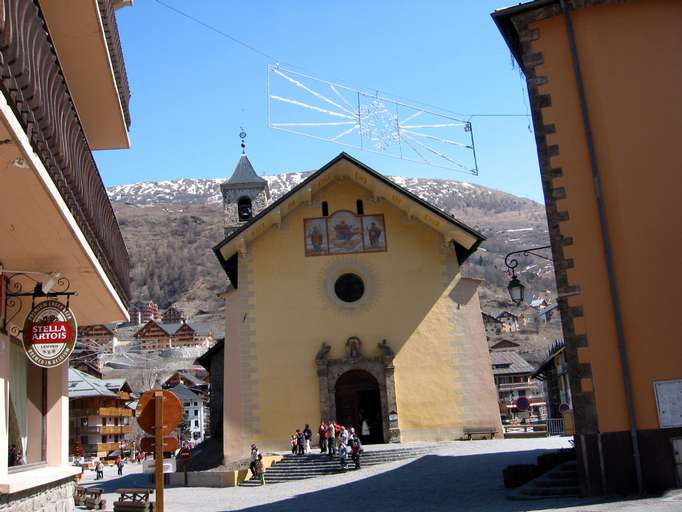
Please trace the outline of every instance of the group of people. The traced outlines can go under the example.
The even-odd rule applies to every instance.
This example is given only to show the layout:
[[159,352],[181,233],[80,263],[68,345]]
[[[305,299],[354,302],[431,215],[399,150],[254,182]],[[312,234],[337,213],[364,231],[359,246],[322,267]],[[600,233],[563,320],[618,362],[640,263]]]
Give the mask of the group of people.
[[360,455],[363,450],[360,438],[353,427],[348,429],[344,426],[337,423],[333,419],[326,422],[321,422],[318,432],[320,453],[328,453],[331,458],[338,454],[340,464],[343,470],[347,470],[347,461],[349,453],[355,465],[355,469],[360,469]]
[[305,424],[304,430],[297,429],[295,433],[291,435],[290,441],[292,454],[297,455],[302,455],[307,454],[311,452],[311,447],[310,443],[313,435],[311,430],[308,424]]
[[[104,464],[101,459],[97,459],[94,464],[94,468],[96,472],[96,480],[104,479]],[[116,467],[118,476],[122,476],[125,463],[123,459],[119,456],[117,456],[114,462],[114,466]],[[80,465],[84,464],[84,459],[82,456],[79,460]]]

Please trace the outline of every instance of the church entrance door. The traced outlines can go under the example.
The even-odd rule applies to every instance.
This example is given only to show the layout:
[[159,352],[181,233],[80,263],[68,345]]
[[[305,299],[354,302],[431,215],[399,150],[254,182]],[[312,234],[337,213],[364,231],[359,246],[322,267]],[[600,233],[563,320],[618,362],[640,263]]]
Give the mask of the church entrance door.
[[384,443],[380,388],[376,379],[368,372],[361,370],[351,370],[338,377],[335,390],[336,412],[336,421],[348,428],[353,427],[360,436],[363,444]]

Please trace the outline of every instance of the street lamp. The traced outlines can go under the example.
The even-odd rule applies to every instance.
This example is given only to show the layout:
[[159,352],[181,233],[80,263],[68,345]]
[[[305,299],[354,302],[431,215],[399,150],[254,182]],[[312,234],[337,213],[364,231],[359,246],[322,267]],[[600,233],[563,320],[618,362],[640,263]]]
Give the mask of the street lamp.
[[515,273],[515,269],[519,263],[516,258],[509,258],[513,255],[522,254],[525,256],[532,255],[548,261],[552,261],[552,258],[547,257],[534,251],[549,249],[552,247],[550,246],[543,246],[511,252],[505,256],[504,262],[507,267],[507,272],[511,274],[511,279],[507,287],[511,299],[518,307],[524,300],[524,293],[525,287],[518,278]]
[[507,288],[511,299],[517,306],[521,304],[524,300],[524,293],[525,287],[519,280],[516,275],[512,275],[512,278],[509,283]]

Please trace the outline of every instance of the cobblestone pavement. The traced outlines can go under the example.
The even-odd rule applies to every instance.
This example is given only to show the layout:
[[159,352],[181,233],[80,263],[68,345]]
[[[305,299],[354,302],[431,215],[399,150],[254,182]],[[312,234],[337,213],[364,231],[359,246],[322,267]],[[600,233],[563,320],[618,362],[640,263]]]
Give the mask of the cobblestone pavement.
[[[417,511],[510,512],[559,510],[577,512],[609,512],[614,511],[637,512],[678,512],[682,510],[682,493],[672,493],[664,497],[633,500],[622,500],[549,499],[537,501],[508,501],[502,482],[501,471],[506,465],[532,462],[544,450],[568,446],[567,438],[542,438],[541,439],[477,441],[448,443],[438,446],[433,453],[415,460],[401,461],[330,476],[260,487],[215,489],[211,488],[170,488],[165,491],[166,512],[194,511],[209,512],[232,511],[259,512],[328,512],[337,511],[388,512]],[[142,475],[140,465],[126,465],[127,474],[121,478],[105,473],[105,480],[96,482],[87,475],[83,480],[83,484],[104,487],[109,505],[117,498],[115,490],[122,487],[139,487],[151,485],[146,475]]]

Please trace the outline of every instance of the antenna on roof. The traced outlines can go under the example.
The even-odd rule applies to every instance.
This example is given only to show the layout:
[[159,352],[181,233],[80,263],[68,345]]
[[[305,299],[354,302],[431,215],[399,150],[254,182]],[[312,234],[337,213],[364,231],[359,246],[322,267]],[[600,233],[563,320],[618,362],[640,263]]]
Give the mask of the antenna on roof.
[[245,139],[247,135],[243,127],[240,127],[241,130],[239,134],[241,141],[242,154],[245,154],[245,149],[246,145],[245,143]]

